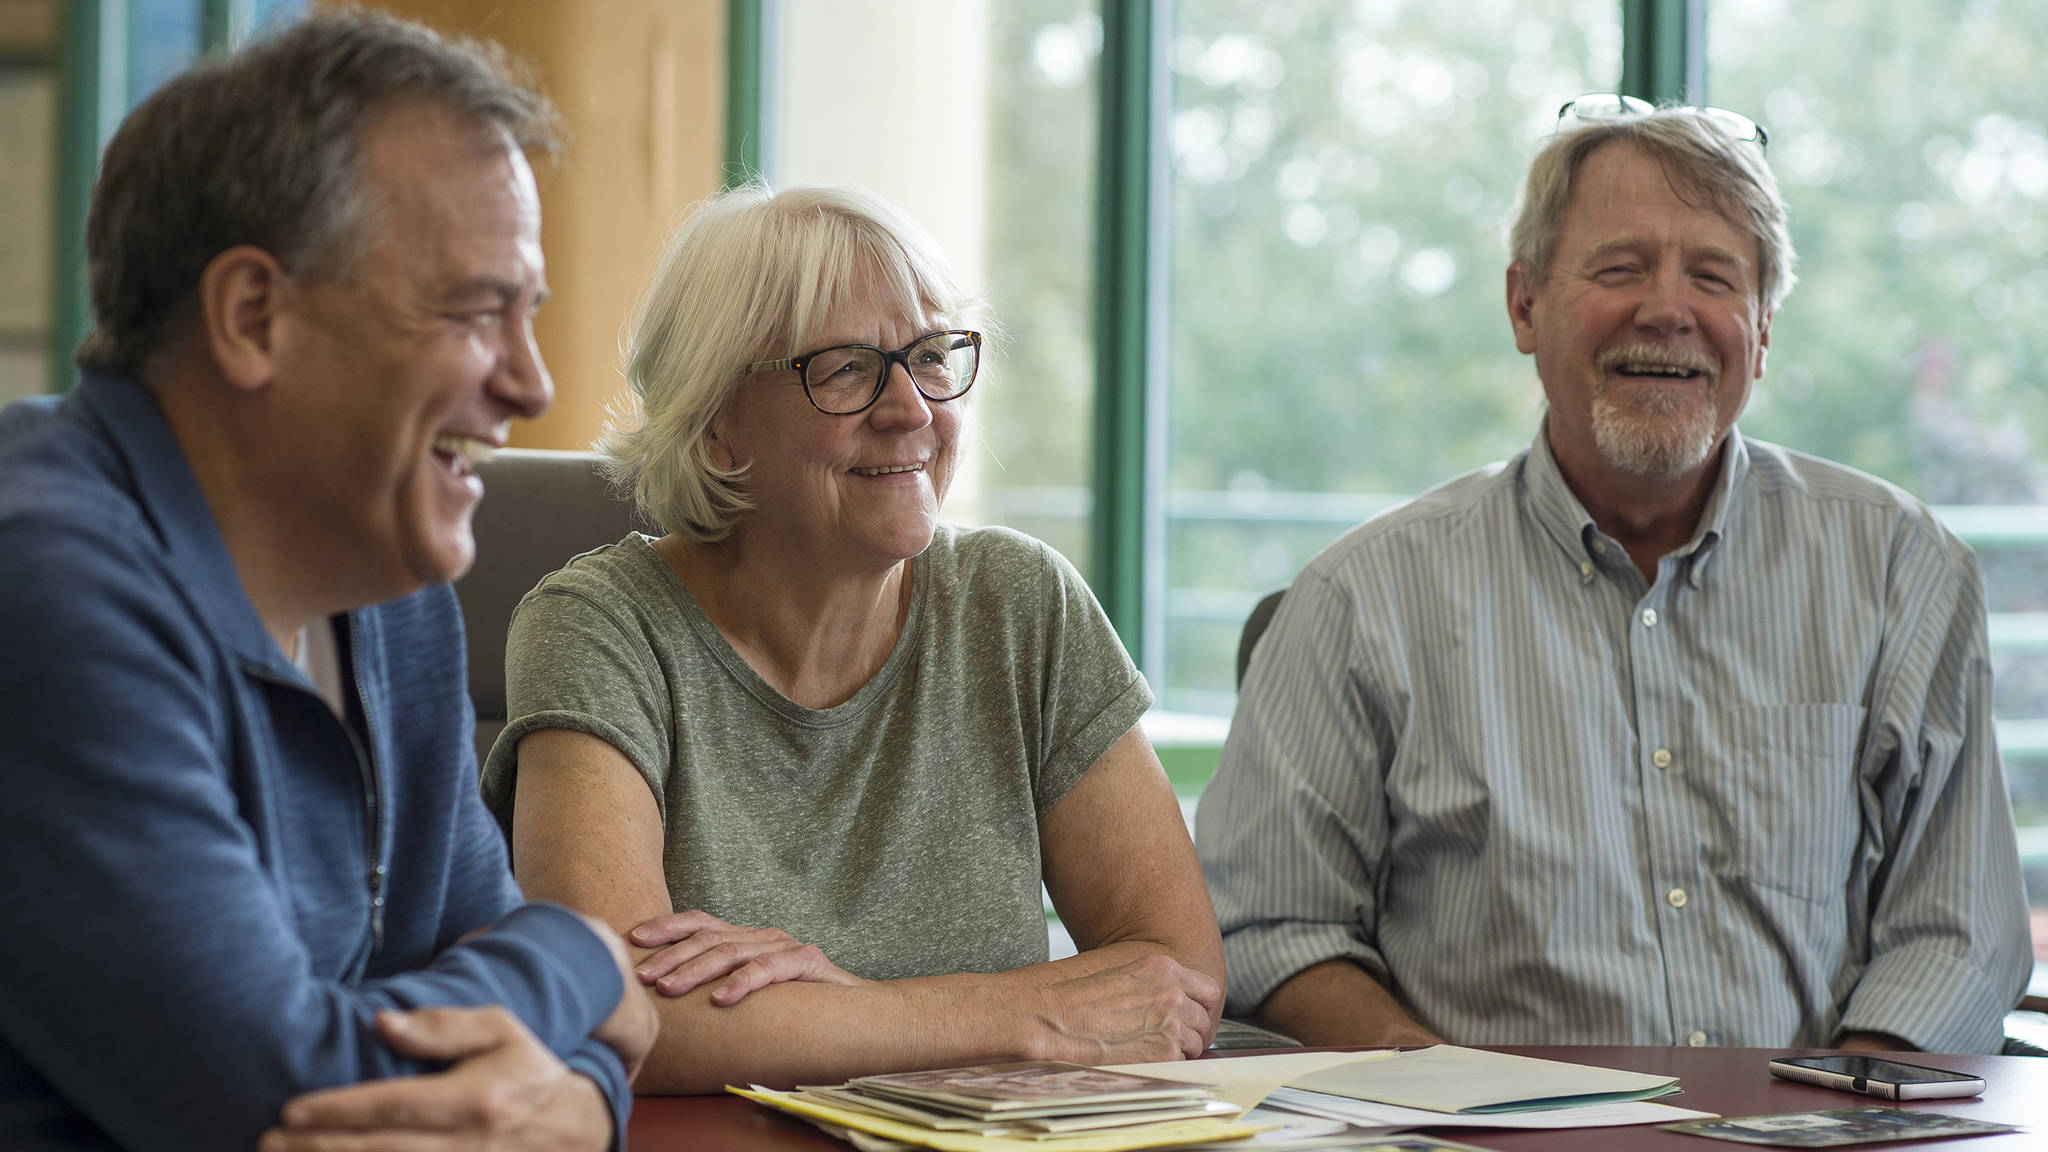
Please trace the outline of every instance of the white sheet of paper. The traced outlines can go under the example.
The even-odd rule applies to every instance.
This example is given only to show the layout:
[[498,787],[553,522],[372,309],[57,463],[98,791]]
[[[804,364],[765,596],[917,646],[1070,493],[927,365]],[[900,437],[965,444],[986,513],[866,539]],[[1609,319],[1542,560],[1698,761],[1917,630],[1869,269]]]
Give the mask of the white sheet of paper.
[[1218,1089],[1217,1097],[1247,1110],[1264,1100],[1272,1091],[1292,1079],[1338,1065],[1390,1058],[1398,1053],[1394,1049],[1351,1053],[1316,1052],[1284,1053],[1106,1066],[1106,1070],[1212,1085]]
[[1299,1113],[1259,1107],[1252,1109],[1239,1118],[1241,1123],[1263,1128],[1251,1136],[1231,1141],[1186,1146],[1188,1152],[1242,1152],[1247,1149],[1262,1148],[1299,1152],[1303,1149],[1331,1149],[1352,1147],[1375,1134],[1340,1121]]
[[1286,1112],[1256,1107],[1240,1118],[1243,1123],[1277,1126],[1256,1133],[1239,1143],[1252,1145],[1304,1139],[1333,1135],[1345,1131],[1349,1126],[1343,1122],[1299,1113]]
[[1263,1102],[1267,1105],[1363,1126],[1406,1130],[1443,1127],[1559,1129],[1657,1124],[1719,1115],[1650,1102],[1633,1102],[1497,1114],[1453,1114],[1374,1103],[1285,1087],[1273,1091]]
[[[1458,1114],[1491,1106],[1546,1101],[1562,1106],[1566,1098],[1596,1095],[1641,1099],[1663,1093],[1677,1078],[1444,1044],[1403,1053],[1393,1060],[1367,1065],[1329,1069],[1288,1080],[1290,1087],[1377,1102]],[[1601,1103],[1597,1100],[1580,1100],[1578,1106]]]

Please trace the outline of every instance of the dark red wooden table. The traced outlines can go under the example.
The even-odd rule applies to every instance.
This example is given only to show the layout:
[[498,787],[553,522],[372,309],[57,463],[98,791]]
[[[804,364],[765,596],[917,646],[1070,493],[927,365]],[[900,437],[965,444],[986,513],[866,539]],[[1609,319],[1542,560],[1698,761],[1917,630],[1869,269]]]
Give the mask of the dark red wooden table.
[[[1551,1059],[1677,1076],[1684,1093],[1664,1101],[1685,1108],[1732,1116],[1837,1109],[1881,1100],[1775,1079],[1765,1069],[1769,1059],[1795,1050],[1776,1049],[1522,1046],[1497,1050]],[[701,1149],[710,1152],[824,1152],[848,1147],[801,1122],[735,1096],[637,1099],[630,1124],[630,1147],[635,1152]],[[1986,1091],[1978,1098],[1907,1102],[1902,1106],[2024,1126],[2032,1131],[1923,1144],[1873,1145],[1877,1148],[1965,1149],[1969,1152],[2041,1152],[2048,1147],[2048,1058],[1915,1054],[1911,1061],[1971,1073],[1986,1079]],[[1480,1147],[1511,1152],[1723,1152],[1760,1147],[1679,1135],[1648,1126],[1560,1130],[1440,1129],[1438,1134]]]

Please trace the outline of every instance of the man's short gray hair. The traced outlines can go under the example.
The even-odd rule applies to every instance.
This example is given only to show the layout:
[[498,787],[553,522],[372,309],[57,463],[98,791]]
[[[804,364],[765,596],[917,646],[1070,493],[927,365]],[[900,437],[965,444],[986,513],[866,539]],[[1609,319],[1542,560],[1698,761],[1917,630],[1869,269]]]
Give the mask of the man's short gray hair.
[[1794,285],[1796,257],[1788,231],[1785,205],[1759,142],[1739,138],[1725,124],[1690,107],[1668,107],[1640,115],[1566,122],[1541,146],[1531,163],[1509,234],[1510,259],[1526,266],[1537,283],[1545,282],[1569,206],[1576,174],[1588,155],[1610,144],[1626,144],[1657,161],[1675,192],[1687,203],[1715,212],[1755,238],[1759,251],[1758,296],[1767,311],[1775,312]]
[[518,79],[506,55],[496,45],[441,36],[427,28],[372,11],[345,10],[316,14],[173,78],[131,113],[108,145],[89,209],[86,242],[93,329],[74,355],[80,366],[143,373],[146,361],[194,314],[200,273],[220,252],[245,243],[269,251],[292,275],[339,283],[352,279],[375,209],[364,183],[362,144],[365,130],[389,107],[415,102],[449,111],[484,133],[501,130],[521,149],[552,154],[559,146],[552,104]]
[[921,228],[878,196],[845,187],[797,187],[777,192],[762,183],[725,192],[696,206],[671,238],[626,347],[626,377],[636,403],[615,415],[600,444],[614,482],[633,495],[643,515],[674,535],[699,544],[723,539],[752,507],[742,467],[722,468],[710,452],[713,422],[747,377],[748,364],[809,353],[825,326],[865,283],[880,286],[884,306],[931,318],[939,328],[969,326],[979,317],[979,301],[960,288],[942,254]]

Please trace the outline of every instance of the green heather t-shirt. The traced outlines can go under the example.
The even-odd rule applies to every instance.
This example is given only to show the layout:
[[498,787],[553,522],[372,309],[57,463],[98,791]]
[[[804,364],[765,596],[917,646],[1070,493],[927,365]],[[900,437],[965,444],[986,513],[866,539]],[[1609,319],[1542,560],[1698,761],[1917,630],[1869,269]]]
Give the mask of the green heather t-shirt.
[[911,562],[912,600],[902,634],[880,671],[847,702],[821,711],[798,706],[765,683],[724,639],[646,537],[636,535],[576,558],[526,595],[513,617],[507,651],[508,722],[483,770],[484,798],[509,828],[519,738],[538,729],[558,727],[594,734],[624,753],[652,789],[665,829],[664,866],[675,909],[700,908],[733,923],[777,926],[859,976],[879,979],[1015,968],[1047,959],[1037,822],[1149,707],[1151,695],[1079,574],[1049,547],[1011,530],[939,528],[930,547]]

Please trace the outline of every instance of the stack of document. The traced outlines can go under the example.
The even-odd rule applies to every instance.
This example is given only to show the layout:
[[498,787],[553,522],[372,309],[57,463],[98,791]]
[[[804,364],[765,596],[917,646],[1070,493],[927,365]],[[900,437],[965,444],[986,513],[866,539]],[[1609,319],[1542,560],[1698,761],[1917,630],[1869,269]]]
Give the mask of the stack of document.
[[860,1077],[838,1088],[813,1088],[804,1090],[841,1105],[868,1109],[937,1129],[978,1131],[984,1134],[1024,1135],[1081,1131],[1234,1114],[1238,1109],[1215,1100],[1208,1087],[1055,1062],[1019,1062],[957,1069]]
[[1211,1086],[1049,1061],[1034,1061],[861,1077],[836,1086],[806,1086],[791,1092],[731,1089],[737,1094],[870,1139],[853,1140],[860,1147],[882,1147],[886,1143],[973,1152],[1026,1148],[1039,1152],[1121,1152],[1128,1149],[1161,1148],[1243,1136],[1251,1129],[1231,1123],[1243,1107],[1217,1098]]

